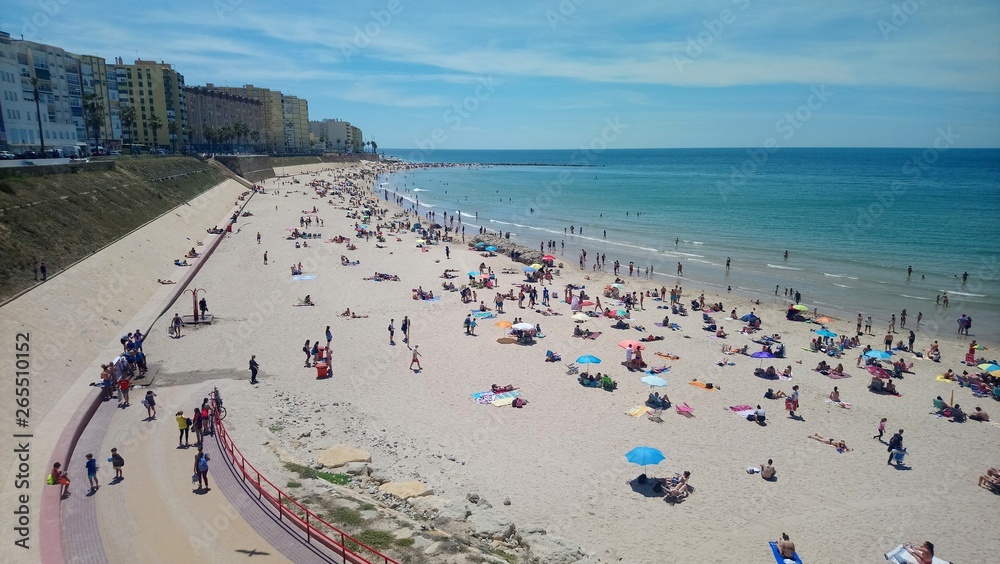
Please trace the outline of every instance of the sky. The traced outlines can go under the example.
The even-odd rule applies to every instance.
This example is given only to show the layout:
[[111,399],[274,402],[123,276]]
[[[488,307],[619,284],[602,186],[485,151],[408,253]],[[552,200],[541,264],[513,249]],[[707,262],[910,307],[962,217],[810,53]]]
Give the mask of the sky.
[[279,2],[259,0],[173,0],[165,2],[102,0],[98,4],[77,0],[4,0],[0,12],[0,30],[82,54],[160,60],[175,65],[189,85],[258,85],[308,99],[310,119],[338,118],[352,122],[383,149],[572,149],[597,145],[615,148],[762,147],[928,147],[945,131],[956,147],[1000,147],[1000,3],[995,0],[796,0],[667,0],[618,3],[594,0],[552,0],[485,2],[386,0],[347,2]]

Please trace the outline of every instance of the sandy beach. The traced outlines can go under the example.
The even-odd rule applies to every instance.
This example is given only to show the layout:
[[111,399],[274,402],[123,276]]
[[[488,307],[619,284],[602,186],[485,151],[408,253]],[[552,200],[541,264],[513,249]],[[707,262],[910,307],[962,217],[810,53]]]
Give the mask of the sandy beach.
[[[553,316],[505,302],[506,315],[480,320],[474,336],[465,334],[462,321],[474,306],[442,288],[444,269],[454,269],[456,287],[483,261],[496,274],[501,291],[523,282],[523,275],[500,272],[525,266],[502,256],[485,258],[458,240],[452,243],[418,248],[412,231],[388,236],[385,243],[356,238],[346,199],[319,196],[306,184],[314,178],[336,182],[345,175],[371,189],[376,179],[368,162],[332,170],[329,166],[287,167],[298,176],[267,180],[245,209],[254,215],[243,218],[195,279],[216,319],[212,325],[187,329],[179,340],[166,335],[167,314],[147,340],[154,389],[169,403],[173,385],[218,385],[228,408],[227,424],[245,454],[280,483],[285,474],[275,450],[310,465],[321,450],[342,442],[372,452],[373,463],[394,480],[421,480],[442,498],[462,508],[469,493],[483,497],[521,528],[541,527],[603,562],[722,561],[773,562],[767,543],[786,531],[806,562],[874,562],[902,542],[934,541],[939,557],[958,562],[989,562],[1000,549],[994,518],[999,497],[977,486],[977,476],[1000,463],[1000,427],[972,421],[960,425],[930,414],[934,396],[950,397],[970,411],[976,405],[1000,418],[996,402],[934,377],[951,367],[960,373],[968,344],[964,339],[941,340],[942,363],[902,354],[914,371],[896,382],[900,397],[867,392],[870,374],[854,365],[860,349],[848,350],[840,361],[805,350],[819,324],[785,321],[785,298],[763,298],[759,305],[724,294],[705,294],[706,303],[723,302],[725,313],[712,314],[731,336],[723,340],[704,330],[700,312],[670,318],[680,331],[654,326],[665,314],[650,297],[630,318],[646,330],[613,330],[611,319],[591,319],[580,326],[603,334],[595,340],[574,338],[570,306],[560,301],[566,284],[583,285],[590,296],[599,296],[615,276],[577,268],[577,248],[555,256],[563,265],[551,288]],[[620,340],[663,335],[642,352],[649,366],[667,366],[665,391],[674,404],[689,404],[693,417],[664,409],[661,423],[629,415],[653,390],[639,379],[647,374],[626,370]],[[752,375],[761,360],[722,353],[723,345],[760,349],[727,313],[735,308],[739,317],[753,310],[763,319],[761,334],[780,333],[788,359],[764,359],[763,366],[793,367],[791,381],[768,381]],[[626,461],[624,453],[641,444],[661,449],[667,459],[645,471],[656,478],[690,470],[693,493],[678,505],[633,490],[630,482],[644,470]],[[565,365],[588,353],[604,361],[590,370],[610,374],[619,384],[614,392],[581,386]],[[333,335],[331,378],[318,381],[315,368],[304,367],[303,342],[321,340],[328,325]],[[494,385],[513,384],[530,403],[522,409],[477,404],[469,395]],[[898,429],[905,429],[906,469],[886,465],[886,445],[872,438],[881,417],[888,418],[886,440]],[[508,331],[494,325],[517,317],[540,326],[545,336],[529,346],[498,342]],[[324,224],[305,230],[322,234],[301,249],[285,237],[314,206]],[[768,387],[790,393],[793,385],[801,387],[799,418],[789,418],[782,401],[762,398]],[[767,426],[757,426],[726,409],[731,406],[759,404],[767,410]],[[822,359],[843,363],[851,378],[834,380],[811,370]],[[626,291],[657,290],[659,281],[623,276]],[[746,470],[771,459],[779,472],[776,483]],[[853,450],[844,453],[806,437],[815,433],[847,442]],[[854,319],[838,319],[825,325],[834,333],[854,335]],[[260,364],[260,385],[250,386],[247,365],[252,353]],[[703,292],[677,276],[686,306]],[[879,349],[886,327],[877,327],[861,341]],[[387,218],[406,219],[401,209],[380,198]],[[413,300],[412,289],[433,290],[439,301]],[[421,372],[410,371],[411,345],[419,345]],[[850,409],[825,401],[835,385]],[[403,342],[400,326],[405,315],[412,322],[409,344]],[[352,238],[357,250],[326,241],[339,235]],[[400,281],[365,281],[377,272],[399,275]],[[494,290],[480,289],[476,298],[493,307]],[[294,280],[288,267],[301,262],[306,279]],[[544,362],[547,349],[562,355],[563,362]],[[688,384],[692,379],[715,384],[712,391]],[[389,345],[389,319],[396,325],[395,345]],[[174,308],[184,315],[190,306],[183,298]],[[308,293],[315,307],[297,307]],[[916,349],[931,344],[917,332]],[[989,359],[998,343],[983,343]],[[906,340],[907,331],[897,328],[896,340]],[[362,318],[340,316],[347,307]],[[341,254],[358,265],[342,266]]]

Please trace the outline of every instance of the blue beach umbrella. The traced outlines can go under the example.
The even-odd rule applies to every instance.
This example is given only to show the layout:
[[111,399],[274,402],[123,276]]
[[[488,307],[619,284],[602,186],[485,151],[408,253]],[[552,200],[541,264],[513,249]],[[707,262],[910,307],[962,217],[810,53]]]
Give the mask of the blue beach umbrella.
[[760,367],[762,367],[762,363],[764,358],[774,358],[774,355],[772,353],[765,351],[758,351],[750,355],[753,358],[757,358],[761,359],[760,363]]
[[661,451],[652,447],[644,446],[640,446],[631,450],[625,455],[627,460],[632,463],[643,466],[645,471],[645,466],[658,464],[666,458]]
[[579,357],[576,362],[582,364],[599,364],[603,361],[597,357],[592,355],[584,355]]
[[823,337],[827,337],[832,338],[837,336],[837,334],[827,329],[823,328],[821,329],[816,331],[815,334]]
[[536,269],[529,266],[528,267],[524,267],[523,270],[524,271],[528,273],[532,273],[536,272]]
[[495,252],[497,251],[497,247],[495,246],[487,246],[485,250],[489,252]]
[[864,356],[881,360],[886,360],[892,357],[890,352],[878,350],[869,350]]
[[654,387],[662,387],[667,385],[667,381],[660,377],[652,375],[641,378],[642,382]]
[[468,276],[473,277],[478,276],[480,273],[477,271],[471,271],[467,273]]
[[477,242],[474,246],[478,249],[480,249],[486,246],[487,245],[483,242]]

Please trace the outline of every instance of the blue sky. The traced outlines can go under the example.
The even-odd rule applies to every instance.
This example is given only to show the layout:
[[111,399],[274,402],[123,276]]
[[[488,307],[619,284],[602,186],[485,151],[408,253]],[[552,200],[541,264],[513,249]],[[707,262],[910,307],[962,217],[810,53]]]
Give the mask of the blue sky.
[[338,118],[352,121],[383,148],[578,148],[607,133],[608,122],[619,126],[608,147],[757,147],[774,140],[779,146],[929,147],[940,128],[952,128],[958,147],[1000,147],[1000,3],[995,0],[841,0],[834,2],[775,0],[669,0],[616,3],[593,0],[461,2],[390,0],[367,2],[266,2],[262,0],[173,0],[169,2],[54,0],[3,0],[0,29],[81,53],[162,60],[176,65],[189,84],[258,84],[308,99],[311,119]]

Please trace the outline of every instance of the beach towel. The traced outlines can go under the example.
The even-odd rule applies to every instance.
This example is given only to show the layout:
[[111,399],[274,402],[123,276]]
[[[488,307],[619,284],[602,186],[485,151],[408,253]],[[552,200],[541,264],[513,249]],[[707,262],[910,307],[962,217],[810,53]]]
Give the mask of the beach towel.
[[798,553],[793,553],[793,559],[786,559],[782,557],[780,552],[775,541],[770,541],[769,544],[773,554],[778,564],[802,564],[802,561],[797,554]]
[[316,279],[316,275],[296,275],[292,277],[295,280],[311,280]]
[[707,388],[707,383],[694,380],[688,383],[697,387],[711,391],[714,391],[720,389],[713,384],[712,388]]
[[641,417],[652,411],[652,409],[648,407],[644,406],[636,406],[625,413],[631,416],[636,418]]
[[435,302],[440,300],[441,298],[438,296],[433,297],[435,298],[419,300],[417,301],[426,302]]
[[472,316],[478,318],[482,319],[489,318],[493,318],[497,316],[491,311],[472,310]]
[[598,338],[602,333],[600,332],[594,332],[585,338],[592,340],[594,340]]
[[497,400],[510,399],[511,401],[515,398],[520,396],[520,390],[514,390],[498,394],[494,394],[493,392],[488,390],[488,391],[479,392],[471,394],[472,399],[478,404],[482,405],[491,404]]
[[[885,559],[896,564],[917,564],[917,560],[907,552],[903,545],[900,545],[891,551],[884,554]],[[948,564],[948,562],[935,556],[932,560],[932,564]]]
[[665,325],[663,323],[659,322],[654,322],[654,325],[658,327],[665,327]]
[[668,353],[655,352],[656,356],[673,360],[679,360],[680,358],[679,356]]
[[736,405],[728,408],[728,409],[741,417],[741,418],[746,419],[750,415],[755,413],[755,408],[749,405]]
[[829,378],[834,379],[844,379],[851,378],[851,375],[847,373],[843,373],[839,374],[839,375],[833,372],[829,372],[825,375]]
[[854,405],[848,402],[836,402],[828,398],[825,400],[827,403],[831,403],[845,409],[852,409]]
[[778,379],[782,381],[789,381],[793,379],[793,378],[792,374],[787,376],[782,373],[778,373]]
[[936,376],[936,380],[942,382],[949,383],[953,382],[953,381],[947,378],[945,378],[943,374],[940,374]]

